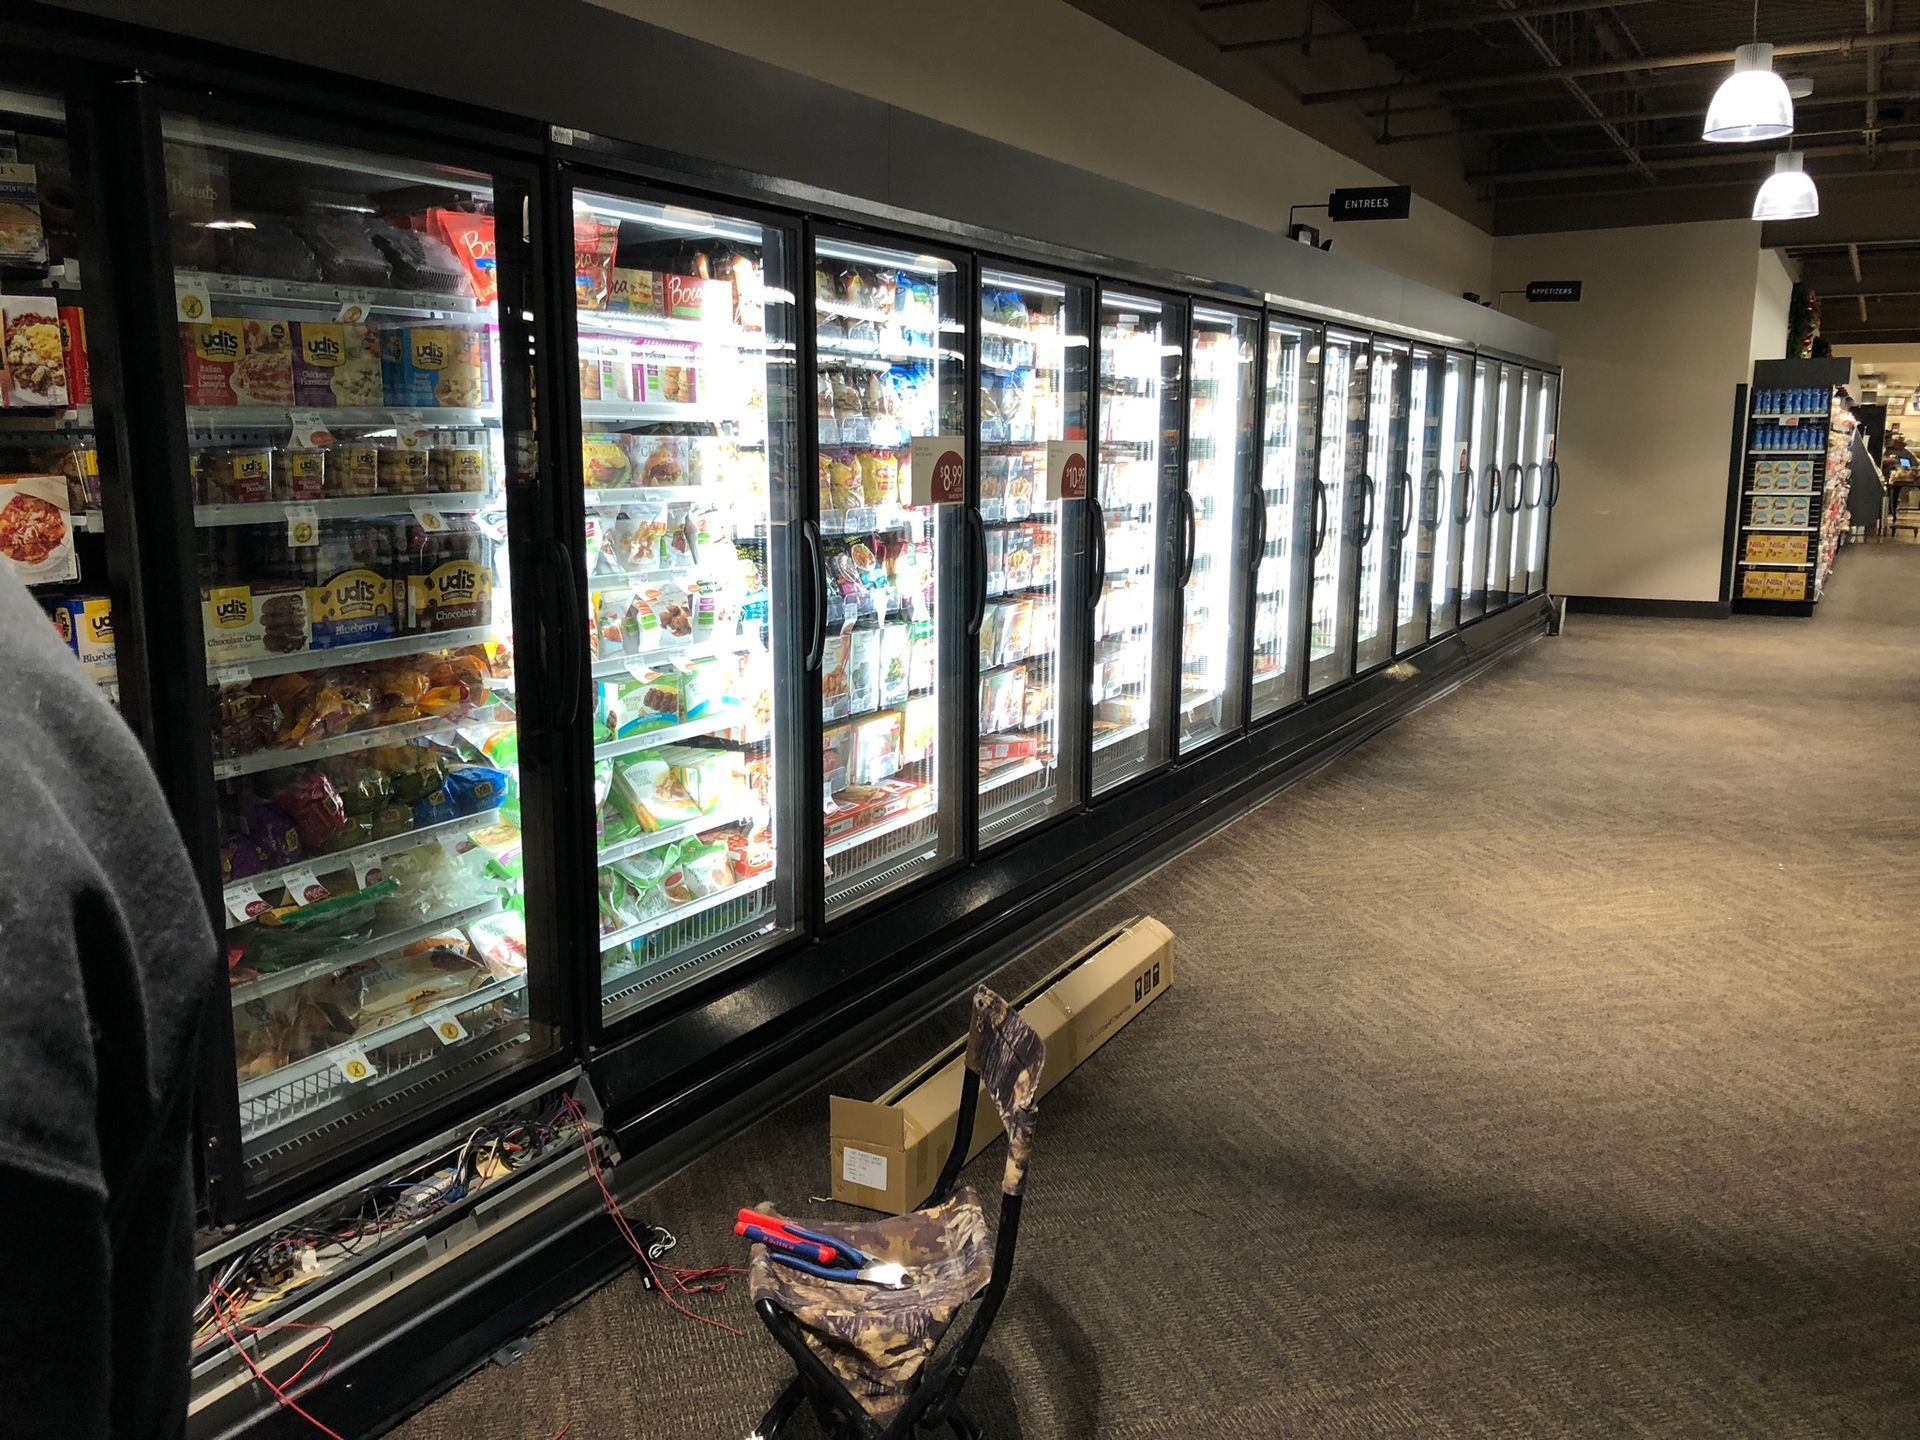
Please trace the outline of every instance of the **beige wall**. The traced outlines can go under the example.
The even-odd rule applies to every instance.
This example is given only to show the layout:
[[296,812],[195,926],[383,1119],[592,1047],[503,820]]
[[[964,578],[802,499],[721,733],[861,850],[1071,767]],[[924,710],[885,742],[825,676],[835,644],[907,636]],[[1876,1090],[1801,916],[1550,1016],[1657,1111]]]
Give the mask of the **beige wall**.
[[[609,9],[749,55],[1015,146],[1284,234],[1290,204],[1320,202],[1336,186],[1387,183],[1383,178],[1059,0],[841,0],[822,6],[795,0],[594,0]],[[1488,233],[1417,195],[1411,220],[1330,226],[1337,252],[1444,291],[1487,293],[1494,244]]]
[[1557,594],[1710,602],[1719,596],[1735,387],[1749,379],[1755,337],[1760,225],[1745,220],[1528,236],[1500,237],[1495,246],[1496,288],[1515,289],[1532,279],[1582,279],[1586,286],[1581,304],[1520,305],[1521,317],[1552,331],[1560,338],[1565,387],[1558,447],[1565,488],[1551,529],[1550,584]]
[[1781,250],[1767,249],[1759,252],[1753,311],[1753,323],[1749,351],[1750,367],[1752,361],[1786,358],[1786,339],[1792,289],[1797,277],[1793,263]]

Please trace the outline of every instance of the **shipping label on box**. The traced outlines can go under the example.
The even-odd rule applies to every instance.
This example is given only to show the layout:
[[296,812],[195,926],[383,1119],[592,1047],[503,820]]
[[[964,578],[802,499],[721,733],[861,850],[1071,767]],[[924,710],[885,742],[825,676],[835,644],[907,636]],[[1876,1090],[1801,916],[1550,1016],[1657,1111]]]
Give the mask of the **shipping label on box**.
[[[830,1189],[833,1199],[899,1215],[924,1200],[945,1164],[956,1134],[965,1055],[962,1038],[872,1103],[833,1095],[830,1100]],[[1173,984],[1173,938],[1171,932],[1153,917],[1142,917],[1112,928],[1029,990],[1015,1006],[1048,1047],[1037,1094],[1042,1097]],[[969,1159],[1003,1134],[992,1099],[982,1090],[978,1098]]]

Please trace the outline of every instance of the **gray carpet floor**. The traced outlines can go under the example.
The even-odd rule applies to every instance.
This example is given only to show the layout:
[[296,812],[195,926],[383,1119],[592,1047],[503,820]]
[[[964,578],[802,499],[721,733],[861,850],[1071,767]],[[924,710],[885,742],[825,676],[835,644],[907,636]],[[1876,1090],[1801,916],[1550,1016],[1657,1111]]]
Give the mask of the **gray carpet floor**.
[[[1817,617],[1710,622],[1587,617],[1414,716],[1187,854],[1023,960],[1003,982],[1010,990],[1119,916],[1153,912],[1179,936],[1176,988],[1050,1095],[1043,1108],[1014,1287],[970,1389],[970,1410],[993,1437],[1408,1436],[1920,1436],[1920,992],[1914,964],[1920,873],[1920,548],[1880,546],[1847,553]],[[738,1289],[696,1304],[749,1330],[742,1340],[679,1318],[629,1272],[558,1319],[516,1364],[481,1370],[399,1430],[405,1440],[536,1440],[744,1436],[787,1372]],[[827,1188],[825,1089],[709,1154],[634,1208],[681,1235],[680,1259],[739,1258],[732,1209],[768,1197],[797,1213],[857,1214],[808,1200]],[[837,1078],[841,1093],[871,1094],[960,1024],[957,1009]],[[969,1172],[984,1195],[997,1181],[997,1146]]]

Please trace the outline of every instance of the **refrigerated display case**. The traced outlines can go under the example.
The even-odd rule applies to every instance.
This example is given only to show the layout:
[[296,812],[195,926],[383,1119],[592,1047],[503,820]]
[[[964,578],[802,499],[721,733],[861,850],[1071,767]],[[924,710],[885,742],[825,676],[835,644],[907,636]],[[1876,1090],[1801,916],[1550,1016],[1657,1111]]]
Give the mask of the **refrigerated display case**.
[[1179,302],[1102,289],[1099,301],[1100,432],[1093,524],[1095,595],[1091,676],[1093,793],[1098,795],[1162,767],[1171,754],[1164,636],[1177,546],[1171,523],[1180,488],[1181,393],[1184,375],[1183,308]]
[[28,587],[69,649],[110,702],[119,704],[119,676],[114,629],[114,595],[125,583],[114,571],[106,537],[101,452],[96,440],[85,292],[81,280],[81,219],[75,207],[64,103],[56,95],[0,87],[0,328],[4,335],[4,360],[0,362],[0,563]]
[[1303,540],[1313,507],[1320,391],[1320,336],[1318,328],[1276,318],[1267,321],[1264,421],[1265,429],[1260,478],[1261,496],[1255,512],[1255,555],[1251,718],[1258,721],[1302,699],[1304,678],[1298,620],[1308,575],[1301,562],[1308,549]]
[[1361,526],[1356,536],[1358,569],[1356,582],[1355,673],[1363,673],[1387,661],[1393,652],[1397,586],[1396,559],[1406,486],[1404,479],[1408,449],[1410,346],[1378,337],[1373,341]]
[[987,593],[977,624],[979,838],[983,848],[1017,836],[1083,800],[1088,691],[1078,682],[1085,665],[1084,591],[1091,354],[1091,288],[1087,284],[1006,269],[985,268],[980,278],[979,477],[978,513]]
[[[967,633],[964,553],[968,278],[955,258],[856,238],[820,235],[814,244],[812,286],[819,535],[812,543],[816,627],[807,658],[820,682],[826,915],[832,919],[958,860],[962,847],[963,731],[960,727]],[[972,606],[984,608],[984,573]]]
[[[1437,443],[1426,462],[1428,478],[1437,486],[1437,516],[1434,540],[1432,601],[1429,613],[1429,636],[1437,639],[1454,632],[1460,620],[1462,553],[1471,504],[1473,483],[1469,439],[1472,423],[1473,393],[1468,359],[1450,350],[1433,361],[1441,377],[1430,376],[1430,399],[1437,411]],[[1435,416],[1429,415],[1429,427],[1435,425]]]
[[1534,382],[1522,461],[1526,501],[1521,515],[1512,588],[1515,598],[1540,593],[1545,587],[1546,538],[1556,469],[1553,465],[1559,377],[1547,372],[1533,372]]
[[1521,491],[1523,468],[1518,458],[1524,427],[1526,396],[1525,377],[1520,367],[1500,363],[1494,381],[1496,416],[1490,463],[1498,471],[1494,510],[1489,517],[1488,554],[1485,603],[1488,614],[1504,608],[1511,599],[1508,592],[1516,517],[1523,502]]
[[1470,476],[1462,539],[1462,575],[1460,589],[1460,623],[1480,619],[1488,610],[1487,578],[1493,517],[1500,506],[1501,472],[1496,461],[1500,420],[1499,363],[1476,357],[1473,364],[1472,421],[1468,461]]
[[1184,755],[1242,727],[1244,715],[1244,686],[1247,514],[1258,451],[1258,317],[1196,302],[1192,307],[1186,476],[1179,500],[1185,532],[1182,538],[1181,643],[1178,750]]
[[1317,694],[1351,675],[1358,559],[1370,501],[1365,477],[1370,361],[1368,336],[1328,328],[1323,339],[1322,398],[1310,582],[1308,694]]
[[1401,491],[1394,653],[1402,656],[1425,642],[1430,636],[1436,554],[1444,526],[1443,515],[1447,498],[1442,464],[1446,374],[1444,353],[1421,347],[1412,348],[1408,393],[1408,449],[1398,479]]
[[547,862],[524,844],[519,719],[507,466],[523,449],[503,424],[509,377],[523,406],[525,367],[503,366],[493,177],[484,172],[319,146],[171,114],[162,126],[190,497],[197,552],[210,784],[217,816],[230,1020],[209,1045],[231,1063],[228,1113],[207,1119],[237,1150],[250,1191],[377,1133],[415,1106],[446,1098],[552,1052],[558,1030],[529,1003],[528,890]]
[[571,197],[576,365],[587,664],[592,686],[591,750],[601,1012],[609,1022],[793,935],[800,926],[800,630],[792,596],[791,487],[798,470],[793,239],[788,230],[655,198],[576,188]]

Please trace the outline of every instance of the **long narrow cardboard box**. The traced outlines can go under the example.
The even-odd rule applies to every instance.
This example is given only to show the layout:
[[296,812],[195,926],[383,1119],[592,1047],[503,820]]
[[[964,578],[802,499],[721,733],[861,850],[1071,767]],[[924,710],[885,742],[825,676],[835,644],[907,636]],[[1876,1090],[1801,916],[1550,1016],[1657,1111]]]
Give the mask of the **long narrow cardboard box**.
[[[962,1037],[872,1102],[832,1096],[830,1104],[832,1198],[894,1215],[924,1201],[946,1160],[956,1133],[966,1043]],[[1110,929],[1028,990],[1016,1006],[1048,1046],[1039,1093],[1044,1096],[1163,992],[1173,981],[1173,935],[1153,917],[1138,917]],[[1003,1134],[998,1114],[984,1090],[979,1098],[969,1159]]]

